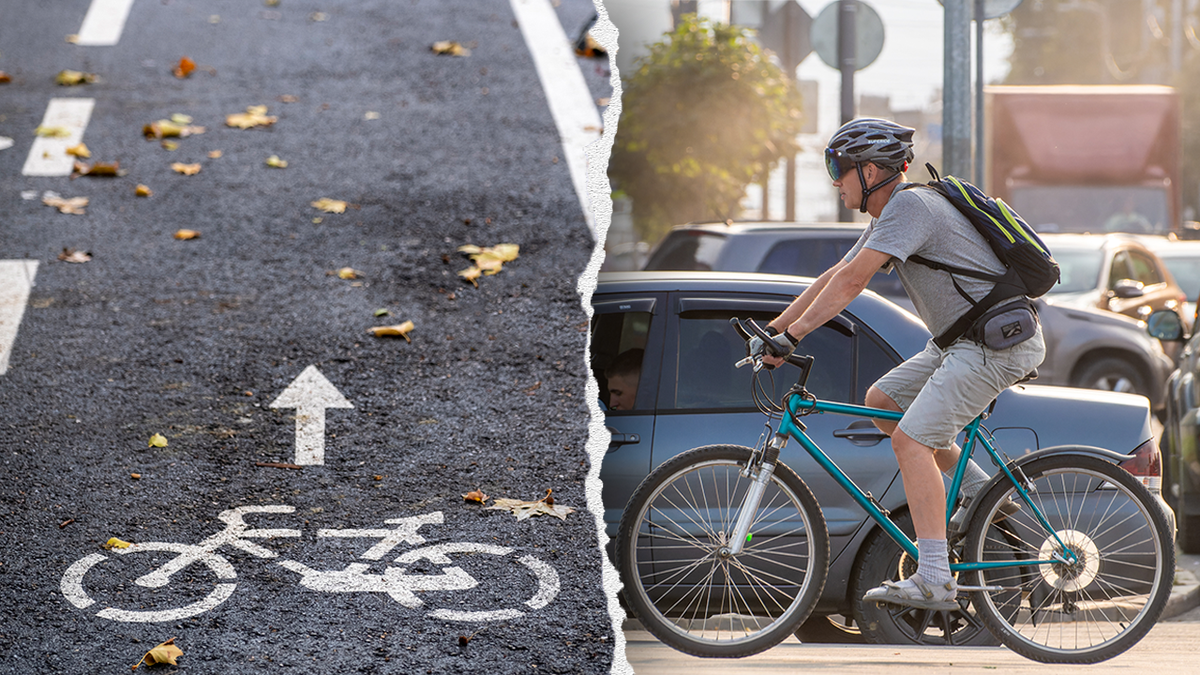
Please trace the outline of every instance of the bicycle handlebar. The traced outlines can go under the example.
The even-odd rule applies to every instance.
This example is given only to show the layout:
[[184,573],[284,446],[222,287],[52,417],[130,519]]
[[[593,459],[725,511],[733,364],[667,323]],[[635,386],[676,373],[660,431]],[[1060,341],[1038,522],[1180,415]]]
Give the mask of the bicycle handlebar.
[[[773,356],[781,356],[783,351],[766,331],[760,327],[752,319],[742,320],[731,316],[730,323],[742,339],[748,342],[752,337],[757,336],[762,340],[765,350],[769,351]],[[800,368],[804,371],[802,380],[806,379],[815,359],[810,355],[799,355],[793,353],[786,358],[786,362]],[[761,359],[756,362],[755,357],[752,355],[737,362],[736,367],[750,364],[754,365],[756,372],[761,366]]]

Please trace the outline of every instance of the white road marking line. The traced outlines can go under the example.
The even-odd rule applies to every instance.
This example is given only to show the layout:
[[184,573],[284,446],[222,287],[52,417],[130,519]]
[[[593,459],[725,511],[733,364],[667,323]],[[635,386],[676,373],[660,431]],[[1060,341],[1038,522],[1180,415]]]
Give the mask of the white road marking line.
[[128,16],[133,0],[93,0],[78,33],[76,44],[87,46],[113,46],[118,43]]
[[64,137],[36,137],[22,171],[24,176],[68,176],[72,173],[74,157],[65,153],[68,148],[80,143],[94,107],[95,100],[90,98],[56,98],[50,100],[41,124],[43,128],[60,127],[70,132]]
[[319,371],[315,366],[310,365],[270,404],[271,408],[296,408],[295,420],[296,424],[294,463],[298,465],[323,465],[325,453],[325,408],[350,408],[354,407]]
[[38,261],[30,260],[0,260],[0,376],[7,371],[10,355],[37,271]]
[[596,227],[590,206],[587,185],[587,146],[601,137],[602,123],[594,101],[581,72],[572,47],[549,0],[510,0],[523,36],[531,54],[562,141],[567,167],[584,212],[586,221],[594,236]]

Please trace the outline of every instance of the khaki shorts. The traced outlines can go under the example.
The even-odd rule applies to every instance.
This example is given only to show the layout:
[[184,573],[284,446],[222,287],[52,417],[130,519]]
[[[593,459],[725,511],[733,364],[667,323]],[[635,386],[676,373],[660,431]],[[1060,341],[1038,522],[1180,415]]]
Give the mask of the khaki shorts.
[[1045,348],[1041,328],[1039,324],[1033,337],[1006,350],[996,351],[962,338],[943,351],[930,340],[925,349],[881,377],[874,386],[893,400],[905,413],[898,426],[906,435],[922,444],[935,449],[948,449],[965,426],[984,410],[1001,392],[1034,370],[1044,360]]

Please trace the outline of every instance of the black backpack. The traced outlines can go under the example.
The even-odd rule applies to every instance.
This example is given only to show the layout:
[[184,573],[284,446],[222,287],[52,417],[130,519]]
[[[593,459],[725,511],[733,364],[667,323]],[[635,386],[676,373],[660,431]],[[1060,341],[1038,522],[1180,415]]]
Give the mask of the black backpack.
[[[949,272],[955,288],[973,307],[934,341],[942,350],[965,334],[990,309],[1002,300],[1019,295],[1035,298],[1047,293],[1060,279],[1060,269],[1049,250],[1029,225],[1002,200],[989,197],[973,185],[952,176],[941,177],[928,162],[926,167],[934,180],[924,185],[913,185],[908,187],[928,187],[942,195],[971,222],[1007,269],[1003,274],[997,275],[950,265],[915,255],[908,257],[913,261],[931,268]],[[974,301],[953,278],[955,274],[994,282],[995,286],[982,300]]]

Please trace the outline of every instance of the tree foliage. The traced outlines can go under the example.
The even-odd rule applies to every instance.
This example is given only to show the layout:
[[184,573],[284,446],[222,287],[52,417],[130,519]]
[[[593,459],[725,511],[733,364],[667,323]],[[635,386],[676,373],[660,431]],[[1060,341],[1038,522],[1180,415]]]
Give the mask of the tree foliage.
[[748,184],[762,179],[779,159],[798,150],[795,139],[800,130],[801,97],[788,76],[775,66],[742,28],[712,22],[686,14],[675,29],[654,45],[623,84],[622,113],[609,166],[610,178],[633,200],[635,225],[644,240],[654,241],[672,225],[691,221],[733,218]]

